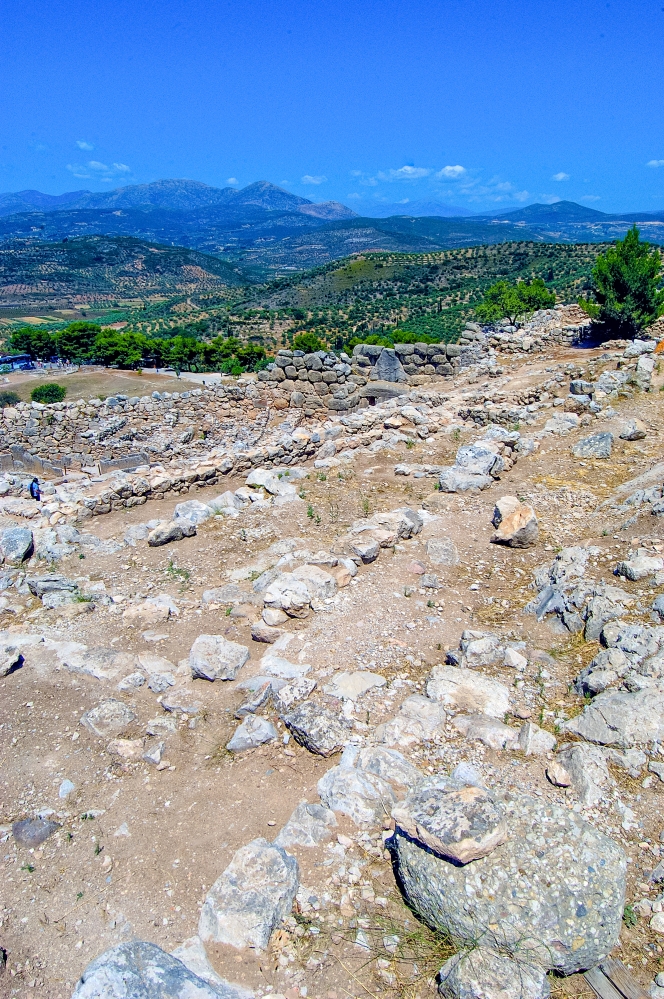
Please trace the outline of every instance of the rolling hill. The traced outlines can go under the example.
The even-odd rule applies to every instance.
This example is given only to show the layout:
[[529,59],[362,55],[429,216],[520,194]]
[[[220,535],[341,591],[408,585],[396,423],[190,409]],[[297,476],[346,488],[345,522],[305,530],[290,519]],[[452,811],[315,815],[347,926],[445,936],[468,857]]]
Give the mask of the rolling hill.
[[249,278],[241,269],[227,262],[187,248],[155,245],[130,237],[95,236],[57,243],[22,241],[0,247],[0,305],[9,305],[60,308],[83,302],[89,305],[103,306],[124,300],[148,299],[158,296],[186,295],[217,291],[246,284]]
[[[22,240],[35,240],[42,243],[87,236],[131,237],[151,243],[189,248],[233,262],[261,279],[319,266],[357,252],[379,251],[412,253],[515,242],[548,243],[602,243],[621,238],[632,224],[637,223],[645,240],[664,244],[664,212],[612,215],[568,201],[532,205],[505,213],[467,216],[436,214],[394,214],[387,217],[362,217],[337,202],[314,203],[264,181],[241,188],[216,188],[188,180],[166,180],[99,193],[79,192],[54,197],[28,191],[13,195],[0,195],[0,244]],[[443,209],[434,203],[414,204],[413,211]]]

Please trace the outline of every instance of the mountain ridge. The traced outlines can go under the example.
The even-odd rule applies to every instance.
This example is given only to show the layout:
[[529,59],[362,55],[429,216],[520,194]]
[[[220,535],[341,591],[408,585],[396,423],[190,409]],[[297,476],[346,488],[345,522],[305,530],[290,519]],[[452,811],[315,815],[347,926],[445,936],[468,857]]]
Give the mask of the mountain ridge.
[[258,207],[268,211],[294,211],[328,219],[352,218],[358,214],[343,204],[331,201],[316,203],[287,191],[267,181],[258,181],[240,189],[234,187],[218,188],[200,182],[187,179],[165,179],[141,185],[128,185],[105,192],[78,191],[57,195],[45,195],[40,192],[27,190],[21,192],[0,194],[0,216],[38,211],[121,209],[151,207],[177,211],[194,211],[202,208],[223,207],[234,209],[241,207]]

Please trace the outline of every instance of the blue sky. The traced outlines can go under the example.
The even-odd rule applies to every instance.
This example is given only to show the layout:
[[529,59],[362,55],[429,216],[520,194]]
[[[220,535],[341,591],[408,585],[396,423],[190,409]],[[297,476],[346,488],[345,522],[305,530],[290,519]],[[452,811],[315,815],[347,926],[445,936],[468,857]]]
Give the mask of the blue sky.
[[0,34],[0,191],[36,188],[54,194],[83,188],[97,190],[169,177],[188,177],[221,187],[265,178],[316,201],[335,198],[361,211],[376,201],[391,203],[436,199],[477,211],[514,208],[532,202],[566,198],[607,211],[664,209],[664,105],[663,84],[664,0],[438,0],[363,0],[273,2],[226,0],[21,0],[21,4],[4,1]]

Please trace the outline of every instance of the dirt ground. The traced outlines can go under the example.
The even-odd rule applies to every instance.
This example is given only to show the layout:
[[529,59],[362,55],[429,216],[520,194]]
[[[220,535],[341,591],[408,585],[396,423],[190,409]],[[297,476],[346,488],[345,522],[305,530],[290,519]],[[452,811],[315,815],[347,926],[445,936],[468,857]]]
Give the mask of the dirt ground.
[[9,390],[16,392],[22,401],[30,401],[30,394],[34,388],[45,382],[55,382],[67,388],[67,402],[79,399],[105,398],[115,394],[123,394],[129,397],[149,395],[154,391],[165,392],[180,392],[190,390],[200,384],[199,379],[189,379],[184,371],[178,379],[174,373],[157,373],[153,370],[145,373],[98,367],[88,367],[81,369],[37,369],[29,371],[19,371],[6,375],[0,375],[0,391]]
[[[149,629],[126,625],[121,604],[66,619],[27,596],[0,617],[0,626],[118,650],[132,657],[151,652],[178,666],[200,633],[221,634],[250,648],[251,658],[234,682],[193,681],[187,688],[202,704],[201,712],[178,714],[174,731],[164,735],[166,767],[120,762],[78,722],[83,713],[111,695],[129,703],[139,717],[127,737],[140,737],[153,717],[165,716],[157,696],[144,686],[130,693],[117,692],[117,682],[71,673],[43,654],[0,682],[0,944],[7,952],[7,969],[0,973],[0,996],[68,999],[82,970],[97,954],[126,939],[147,939],[170,951],[195,933],[204,896],[240,846],[261,835],[271,840],[301,800],[318,801],[316,782],[338,760],[315,757],[290,739],[233,756],[224,747],[238,723],[233,714],[246,695],[238,685],[257,672],[267,646],[251,641],[250,629],[260,607],[211,607],[201,604],[202,591],[228,582],[232,571],[244,568],[248,591],[269,546],[281,539],[295,539],[311,551],[328,550],[353,521],[373,512],[420,505],[433,491],[434,479],[394,476],[396,462],[451,464],[459,444],[479,438],[481,431],[466,429],[320,471],[310,467],[301,502],[204,523],[195,537],[155,550],[140,542],[113,555],[69,555],[56,568],[67,575],[103,582],[109,592],[127,596],[169,593],[180,614]],[[531,597],[534,568],[551,561],[562,545],[593,544],[601,551],[590,559],[589,577],[609,581],[615,563],[638,542],[659,552],[664,541],[664,520],[645,515],[625,530],[609,509],[598,506],[616,486],[648,470],[660,459],[663,401],[658,376],[653,391],[614,403],[621,419],[638,415],[650,426],[647,439],[632,443],[616,439],[611,460],[578,462],[569,451],[576,440],[605,427],[598,422],[563,437],[545,437],[534,455],[523,457],[491,489],[476,496],[435,494],[435,519],[417,536],[360,569],[334,610],[287,624],[294,637],[283,656],[312,665],[320,686],[336,671],[366,667],[386,677],[386,686],[362,696],[353,713],[354,722],[371,728],[394,715],[404,697],[422,690],[428,673],[458,642],[464,627],[494,629],[555,657],[548,676],[514,680],[514,672],[499,666],[486,670],[519,691],[512,724],[528,716],[553,732],[558,719],[578,713],[583,703],[569,684],[598,647],[558,635],[521,611]],[[326,999],[384,994],[411,999],[435,995],[434,975],[454,947],[421,925],[401,901],[380,833],[364,834],[342,817],[332,841],[315,849],[292,848],[300,864],[300,881],[317,901],[297,907],[293,924],[279,931],[265,954],[213,946],[208,953],[219,975],[262,992]],[[492,786],[525,790],[545,801],[571,802],[574,793],[548,784],[543,758],[496,751],[452,737],[442,746],[423,744],[406,754],[423,770],[449,772],[462,759],[475,763]],[[643,818],[639,831],[625,831],[607,805],[586,811],[588,817],[620,842],[630,855],[628,902],[651,891],[643,872],[663,829],[664,784],[631,779],[615,769],[622,799]],[[490,544],[492,505],[504,494],[516,495],[534,505],[541,526],[537,547],[522,552]],[[645,984],[664,966],[660,938],[641,920],[625,928],[616,953]],[[153,391],[142,376],[125,372],[65,376],[69,396]],[[175,501],[166,500],[97,518],[85,527],[103,538],[122,538],[129,524],[170,516]],[[48,807],[62,828],[34,852],[15,845],[10,824]],[[562,349],[546,361],[522,362],[526,376],[542,381],[544,366],[585,365],[594,353]],[[425,549],[427,538],[450,537],[460,553],[456,566],[430,566]],[[551,981],[554,996],[589,995],[581,975]],[[435,592],[420,589],[418,562],[439,576]],[[620,581],[638,602],[663,591]],[[37,379],[10,375],[11,382],[26,395]],[[63,779],[76,785],[66,800],[57,796]],[[198,491],[202,500],[221,491],[219,486]],[[523,435],[538,431],[551,410]],[[245,483],[239,478],[222,486],[233,490]]]

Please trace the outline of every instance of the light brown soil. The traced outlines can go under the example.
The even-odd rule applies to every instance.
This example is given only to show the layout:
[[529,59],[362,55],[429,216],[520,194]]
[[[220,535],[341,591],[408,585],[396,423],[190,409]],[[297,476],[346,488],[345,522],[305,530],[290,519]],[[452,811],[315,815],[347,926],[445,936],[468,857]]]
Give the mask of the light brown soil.
[[[154,644],[103,607],[68,621],[24,597],[22,612],[0,616],[1,627],[31,628],[94,646],[110,645],[130,654],[153,652],[178,664],[200,632],[220,634],[249,646],[252,656],[235,683],[195,681],[194,690],[206,706],[202,718],[181,720],[166,742],[169,768],[159,771],[145,763],[118,764],[79,722],[82,713],[110,695],[129,701],[140,718],[130,736],[139,736],[161,707],[146,686],[131,694],[118,693],[115,681],[102,681],[32,662],[0,682],[0,824],[6,828],[0,847],[0,943],[8,952],[7,972],[0,976],[0,995],[66,999],[86,964],[104,950],[130,937],[153,941],[169,951],[195,932],[204,895],[238,848],[259,835],[271,839],[301,800],[317,801],[316,781],[337,761],[318,758],[293,743],[275,743],[234,757],[223,748],[237,724],[233,713],[244,697],[237,682],[255,673],[267,647],[251,641],[249,624],[259,613],[248,606],[245,618],[199,607],[202,590],[228,582],[228,571],[253,564],[278,538],[299,538],[312,551],[329,548],[354,520],[374,511],[419,504],[433,489],[434,479],[394,476],[397,461],[450,464],[460,443],[478,438],[482,431],[467,430],[354,461],[351,467],[311,472],[303,484],[305,503],[205,523],[196,537],[156,550],[142,543],[111,556],[68,556],[57,569],[103,581],[112,592],[171,593],[181,614],[153,628],[166,637]],[[591,561],[589,576],[609,580],[616,561],[639,538],[657,544],[664,536],[662,520],[644,515],[626,531],[611,511],[596,509],[612,488],[650,468],[661,456],[662,396],[656,389],[616,404],[622,417],[641,416],[652,429],[644,442],[616,442],[611,460],[581,464],[569,452],[574,441],[602,428],[598,422],[562,438],[545,437],[537,454],[523,458],[488,491],[473,497],[439,495],[439,520],[361,571],[344,591],[340,609],[288,623],[295,637],[283,656],[312,664],[318,673],[367,665],[387,678],[387,686],[362,697],[353,717],[371,727],[392,716],[405,696],[422,689],[428,674],[467,627],[492,628],[556,655],[556,666],[548,680],[528,679],[519,693],[519,706],[552,731],[556,712],[577,713],[584,703],[568,686],[597,647],[559,635],[520,611],[530,598],[534,567],[551,561],[558,547],[578,543],[599,545],[603,554]],[[423,927],[402,903],[380,840],[358,840],[358,829],[342,818],[337,833],[355,838],[344,860],[321,848],[296,850],[302,884],[333,899],[316,911],[296,914],[303,931],[279,931],[265,955],[213,947],[209,954],[216,970],[227,979],[280,994],[338,999],[347,996],[434,996],[433,975],[454,948]],[[463,758],[476,763],[495,786],[520,788],[548,800],[573,801],[573,795],[547,783],[542,758],[489,750],[459,739],[406,754],[423,769],[449,771]],[[664,790],[657,780],[647,788],[616,770],[622,798],[644,821],[638,832],[625,832],[608,809],[591,810],[589,817],[621,841],[631,856],[628,901],[645,894],[642,870],[657,863],[639,843],[659,841]],[[541,535],[536,548],[521,552],[489,544],[491,512],[498,495],[517,494],[536,506]],[[646,984],[664,964],[659,939],[642,920],[625,930],[617,953]],[[33,853],[15,845],[9,824],[48,806],[60,814],[61,830]],[[173,503],[165,501],[94,519],[85,526],[103,538],[122,537],[129,524],[171,515]],[[430,566],[423,546],[428,537],[450,536],[460,553],[457,567]],[[141,376],[106,372],[97,376],[106,393],[146,394]],[[589,992],[581,977],[552,981],[553,995],[581,997]],[[414,559],[438,574],[442,586],[432,594],[420,589]],[[71,375],[69,395],[94,394],[95,375]],[[542,380],[543,361],[523,363],[522,380]],[[366,860],[354,887],[336,869]],[[554,361],[586,363],[589,352],[560,350]],[[66,777],[77,789],[65,802],[58,799],[58,787]],[[498,666],[487,670],[512,687],[513,672]],[[392,933],[401,937],[396,956],[384,944]],[[355,945],[357,929],[365,930],[370,950]],[[644,585],[620,582],[638,597]]]

